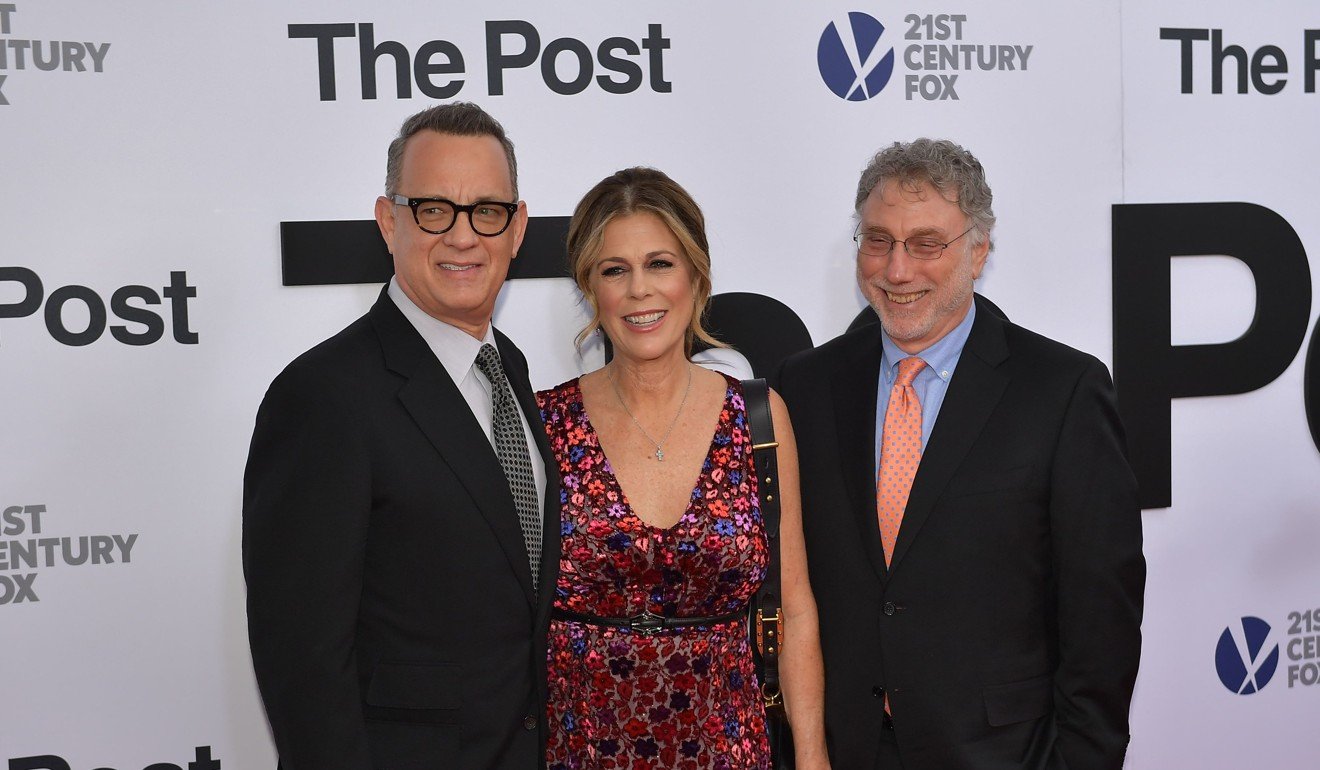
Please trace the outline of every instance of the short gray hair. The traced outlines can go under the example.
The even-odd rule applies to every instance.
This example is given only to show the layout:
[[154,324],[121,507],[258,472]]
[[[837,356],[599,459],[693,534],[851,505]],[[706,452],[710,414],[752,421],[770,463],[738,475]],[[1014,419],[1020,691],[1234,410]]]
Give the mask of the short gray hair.
[[479,106],[470,102],[455,102],[427,108],[406,119],[388,149],[385,190],[387,197],[396,194],[402,171],[402,159],[405,146],[409,138],[422,131],[428,130],[455,136],[490,136],[499,141],[504,150],[508,163],[514,199],[518,199],[517,165],[513,144],[506,134],[501,124]]
[[914,188],[924,183],[932,186],[945,198],[954,200],[974,228],[969,240],[975,246],[989,239],[996,221],[992,208],[993,196],[981,164],[971,153],[951,141],[920,138],[908,143],[896,142],[878,152],[863,171],[858,184],[855,208],[858,213],[874,188],[892,180],[907,188]]

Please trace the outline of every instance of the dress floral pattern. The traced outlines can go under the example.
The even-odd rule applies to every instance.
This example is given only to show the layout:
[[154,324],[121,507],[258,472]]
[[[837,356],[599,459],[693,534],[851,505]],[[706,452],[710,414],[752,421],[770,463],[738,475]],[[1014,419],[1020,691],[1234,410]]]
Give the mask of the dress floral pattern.
[[[538,402],[562,478],[561,499],[562,552],[555,607],[605,617],[631,617],[646,611],[665,616],[720,616],[745,607],[765,577],[768,549],[759,507],[750,438],[740,382],[726,377],[728,384],[718,424],[687,509],[675,525],[667,529],[648,525],[633,513],[584,410],[577,379],[538,394]],[[548,649],[550,733],[547,750],[548,770],[602,769],[765,770],[770,764],[765,722],[745,621],[663,630],[649,636],[624,628],[553,619]]]

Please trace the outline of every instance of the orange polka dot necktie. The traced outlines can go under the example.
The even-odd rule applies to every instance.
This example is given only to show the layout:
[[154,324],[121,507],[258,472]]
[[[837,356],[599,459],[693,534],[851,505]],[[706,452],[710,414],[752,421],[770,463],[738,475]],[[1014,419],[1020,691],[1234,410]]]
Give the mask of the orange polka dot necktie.
[[889,566],[914,477],[921,459],[922,425],[921,405],[912,384],[925,365],[924,359],[916,357],[908,357],[899,362],[899,374],[891,391],[884,423],[876,493],[877,511],[885,562]]

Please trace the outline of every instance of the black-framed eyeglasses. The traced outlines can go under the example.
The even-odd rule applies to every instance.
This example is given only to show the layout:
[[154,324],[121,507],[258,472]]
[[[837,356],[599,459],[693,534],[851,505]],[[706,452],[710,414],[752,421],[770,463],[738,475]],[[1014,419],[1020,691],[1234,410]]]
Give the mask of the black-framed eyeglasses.
[[915,236],[905,240],[899,240],[883,233],[857,231],[853,237],[860,253],[870,256],[883,257],[890,255],[897,244],[902,244],[910,257],[917,259],[926,260],[938,259],[947,247],[975,229],[974,225],[946,243],[928,236]]
[[396,194],[390,197],[395,204],[409,207],[419,228],[431,234],[443,234],[452,229],[460,212],[467,213],[472,230],[479,235],[487,237],[498,236],[506,230],[518,208],[518,204],[499,201],[478,201],[465,206],[446,199],[430,197],[412,198]]

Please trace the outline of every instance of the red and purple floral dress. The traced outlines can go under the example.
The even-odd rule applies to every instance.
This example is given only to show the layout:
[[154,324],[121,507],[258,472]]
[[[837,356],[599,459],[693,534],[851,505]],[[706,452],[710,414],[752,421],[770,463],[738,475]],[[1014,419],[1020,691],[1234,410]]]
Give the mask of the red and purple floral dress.
[[[576,379],[536,396],[562,479],[561,502],[562,555],[554,602],[557,609],[608,618],[626,618],[648,612],[668,617],[721,617],[745,607],[764,577],[769,552],[759,509],[750,438],[740,382],[729,378],[723,409],[689,504],[678,523],[668,530],[648,525],[633,513],[585,412]],[[548,770],[602,769],[763,770],[770,766],[764,714],[744,620],[639,633],[622,627],[553,619],[549,637],[549,736],[547,754]]]

